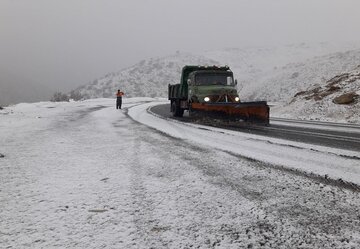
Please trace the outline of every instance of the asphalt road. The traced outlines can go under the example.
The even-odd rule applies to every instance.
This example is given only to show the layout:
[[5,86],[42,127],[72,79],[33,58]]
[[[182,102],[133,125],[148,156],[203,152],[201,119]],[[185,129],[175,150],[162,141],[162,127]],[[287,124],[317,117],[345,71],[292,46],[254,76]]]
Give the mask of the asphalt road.
[[[254,134],[267,136],[271,137],[312,144],[360,152],[360,126],[355,126],[351,127],[342,124],[318,122],[313,121],[304,123],[303,125],[295,120],[271,119],[269,126],[263,126],[247,125],[240,123],[237,125],[222,125],[216,124],[217,127],[223,128]],[[192,122],[186,111],[183,118],[175,118],[171,116],[169,103],[152,107],[151,111],[165,118],[173,118],[185,122]],[[333,128],[328,129],[329,126]]]

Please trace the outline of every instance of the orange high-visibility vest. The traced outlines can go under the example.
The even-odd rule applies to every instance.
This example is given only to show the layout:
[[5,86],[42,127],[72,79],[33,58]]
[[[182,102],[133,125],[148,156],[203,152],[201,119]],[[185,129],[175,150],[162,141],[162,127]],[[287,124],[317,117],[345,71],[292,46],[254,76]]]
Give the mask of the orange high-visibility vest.
[[117,97],[121,97],[125,94],[122,92],[117,92],[116,95]]

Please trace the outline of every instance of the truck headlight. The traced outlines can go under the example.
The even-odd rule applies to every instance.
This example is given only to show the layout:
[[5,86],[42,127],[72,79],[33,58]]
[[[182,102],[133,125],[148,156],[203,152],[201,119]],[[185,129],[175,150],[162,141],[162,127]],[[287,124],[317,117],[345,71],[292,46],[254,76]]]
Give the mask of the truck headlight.
[[240,101],[240,98],[239,97],[235,97],[235,101],[238,102]]
[[209,102],[210,100],[210,98],[209,97],[205,97],[204,100],[205,102]]

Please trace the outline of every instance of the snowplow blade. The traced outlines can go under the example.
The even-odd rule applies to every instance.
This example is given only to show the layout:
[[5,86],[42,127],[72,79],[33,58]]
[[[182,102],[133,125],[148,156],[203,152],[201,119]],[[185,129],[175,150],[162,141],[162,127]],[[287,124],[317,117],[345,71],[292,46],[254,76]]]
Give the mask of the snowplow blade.
[[223,119],[228,120],[241,120],[246,122],[264,124],[266,125],[269,124],[269,107],[266,101],[260,101],[256,102],[252,102],[230,103],[191,103],[191,112],[201,113],[201,116]]

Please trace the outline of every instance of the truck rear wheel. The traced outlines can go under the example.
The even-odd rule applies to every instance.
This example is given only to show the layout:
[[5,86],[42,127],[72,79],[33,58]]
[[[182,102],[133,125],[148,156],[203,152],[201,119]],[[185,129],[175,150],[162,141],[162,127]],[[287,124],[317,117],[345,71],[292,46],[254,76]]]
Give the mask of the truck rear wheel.
[[176,101],[173,101],[171,107],[171,111],[174,117],[182,117],[184,112],[184,109],[181,108],[179,104],[178,105]]

